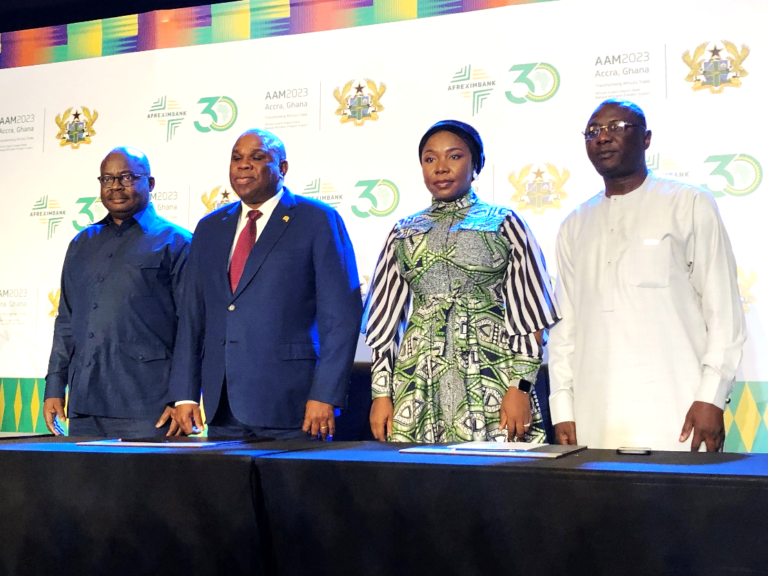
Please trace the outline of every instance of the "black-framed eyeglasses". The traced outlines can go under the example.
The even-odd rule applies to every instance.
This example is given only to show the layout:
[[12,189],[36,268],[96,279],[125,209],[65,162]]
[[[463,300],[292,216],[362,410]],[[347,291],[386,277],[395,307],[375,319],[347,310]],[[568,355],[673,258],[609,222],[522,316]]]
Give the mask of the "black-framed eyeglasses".
[[98,181],[101,183],[102,187],[110,187],[114,181],[118,180],[122,186],[131,186],[136,181],[143,177],[149,177],[149,174],[140,174],[126,173],[118,176],[104,175],[97,177]]
[[636,124],[623,121],[614,121],[604,125],[592,125],[588,126],[586,131],[583,133],[585,140],[589,141],[593,140],[599,136],[603,129],[606,133],[615,135],[622,134],[630,127],[639,127],[646,128],[644,125]]

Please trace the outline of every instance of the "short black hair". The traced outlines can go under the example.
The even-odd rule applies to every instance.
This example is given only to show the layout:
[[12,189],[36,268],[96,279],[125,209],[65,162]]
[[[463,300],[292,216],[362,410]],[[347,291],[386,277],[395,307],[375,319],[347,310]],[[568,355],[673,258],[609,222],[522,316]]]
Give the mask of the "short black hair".
[[612,105],[627,109],[635,115],[641,120],[641,125],[647,129],[647,123],[644,111],[635,103],[627,100],[611,98],[603,101],[595,110],[593,114],[599,109],[607,105]]
[[238,139],[248,134],[256,135],[262,142],[264,149],[270,152],[274,160],[275,160],[279,163],[287,160],[287,158],[284,144],[281,139],[271,132],[266,130],[256,128],[252,128],[242,133],[238,138]]
[[133,164],[144,174],[151,175],[151,170],[148,158],[142,150],[128,146],[120,146],[111,150],[103,160],[101,165],[103,166],[109,156],[116,155],[121,155],[127,158],[129,162]]
[[421,157],[425,146],[430,137],[438,132],[445,131],[451,132],[463,140],[467,145],[471,153],[475,173],[479,175],[485,163],[484,149],[482,140],[476,129],[470,125],[456,120],[442,120],[431,126],[422,137],[419,146],[419,159],[421,163]]

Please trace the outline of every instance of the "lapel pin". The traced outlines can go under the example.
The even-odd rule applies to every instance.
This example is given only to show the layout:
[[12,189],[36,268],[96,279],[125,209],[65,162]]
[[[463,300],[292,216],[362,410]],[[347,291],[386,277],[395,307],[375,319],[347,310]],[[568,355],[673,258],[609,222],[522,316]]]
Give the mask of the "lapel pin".
[[283,221],[286,222],[290,221],[289,220],[289,215],[288,217],[287,215],[283,217]]

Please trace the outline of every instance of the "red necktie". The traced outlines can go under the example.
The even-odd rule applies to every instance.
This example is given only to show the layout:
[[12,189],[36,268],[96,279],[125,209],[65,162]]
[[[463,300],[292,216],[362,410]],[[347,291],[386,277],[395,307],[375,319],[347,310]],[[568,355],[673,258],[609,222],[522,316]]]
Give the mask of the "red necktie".
[[256,237],[256,220],[262,216],[262,212],[258,210],[252,210],[247,213],[248,221],[238,237],[230,264],[229,276],[232,293],[236,291],[239,282],[241,278],[249,255],[255,243]]

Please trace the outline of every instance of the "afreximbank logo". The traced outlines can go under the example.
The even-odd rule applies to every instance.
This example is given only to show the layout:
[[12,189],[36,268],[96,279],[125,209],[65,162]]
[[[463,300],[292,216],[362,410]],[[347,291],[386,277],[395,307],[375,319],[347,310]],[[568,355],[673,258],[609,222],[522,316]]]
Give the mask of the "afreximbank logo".
[[342,194],[338,192],[334,185],[328,182],[323,182],[319,177],[308,184],[302,191],[302,195],[310,197],[321,201],[333,207],[338,207],[340,204],[343,198]]
[[166,96],[162,96],[155,101],[151,106],[147,115],[147,119],[152,119],[165,129],[166,142],[170,142],[173,138],[186,117],[187,113],[176,100],[170,99]]
[[61,206],[58,201],[49,198],[47,194],[37,200],[34,204],[30,213],[30,217],[37,218],[41,224],[45,226],[47,233],[47,239],[50,240],[63,220],[67,211],[61,209]]
[[523,104],[527,102],[541,103],[548,100],[555,96],[560,86],[560,76],[556,68],[549,63],[539,62],[541,63],[517,64],[511,67],[509,72],[517,73],[512,85],[505,93],[506,99],[515,104]]
[[691,178],[691,169],[689,165],[681,164],[674,158],[667,156],[662,156],[660,152],[653,154],[646,154],[646,166],[655,173],[676,179],[680,179],[686,181]]
[[710,173],[707,182],[701,184],[702,187],[712,193],[715,198],[727,195],[736,196],[745,196],[757,190],[763,180],[763,171],[761,165],[755,157],[745,154],[710,155],[704,162],[716,164]]
[[490,75],[481,69],[470,65],[466,65],[456,72],[450,82],[447,89],[451,92],[457,92],[464,98],[471,100],[472,115],[479,113],[483,106],[484,102],[488,99],[496,84],[496,80],[492,79]]

